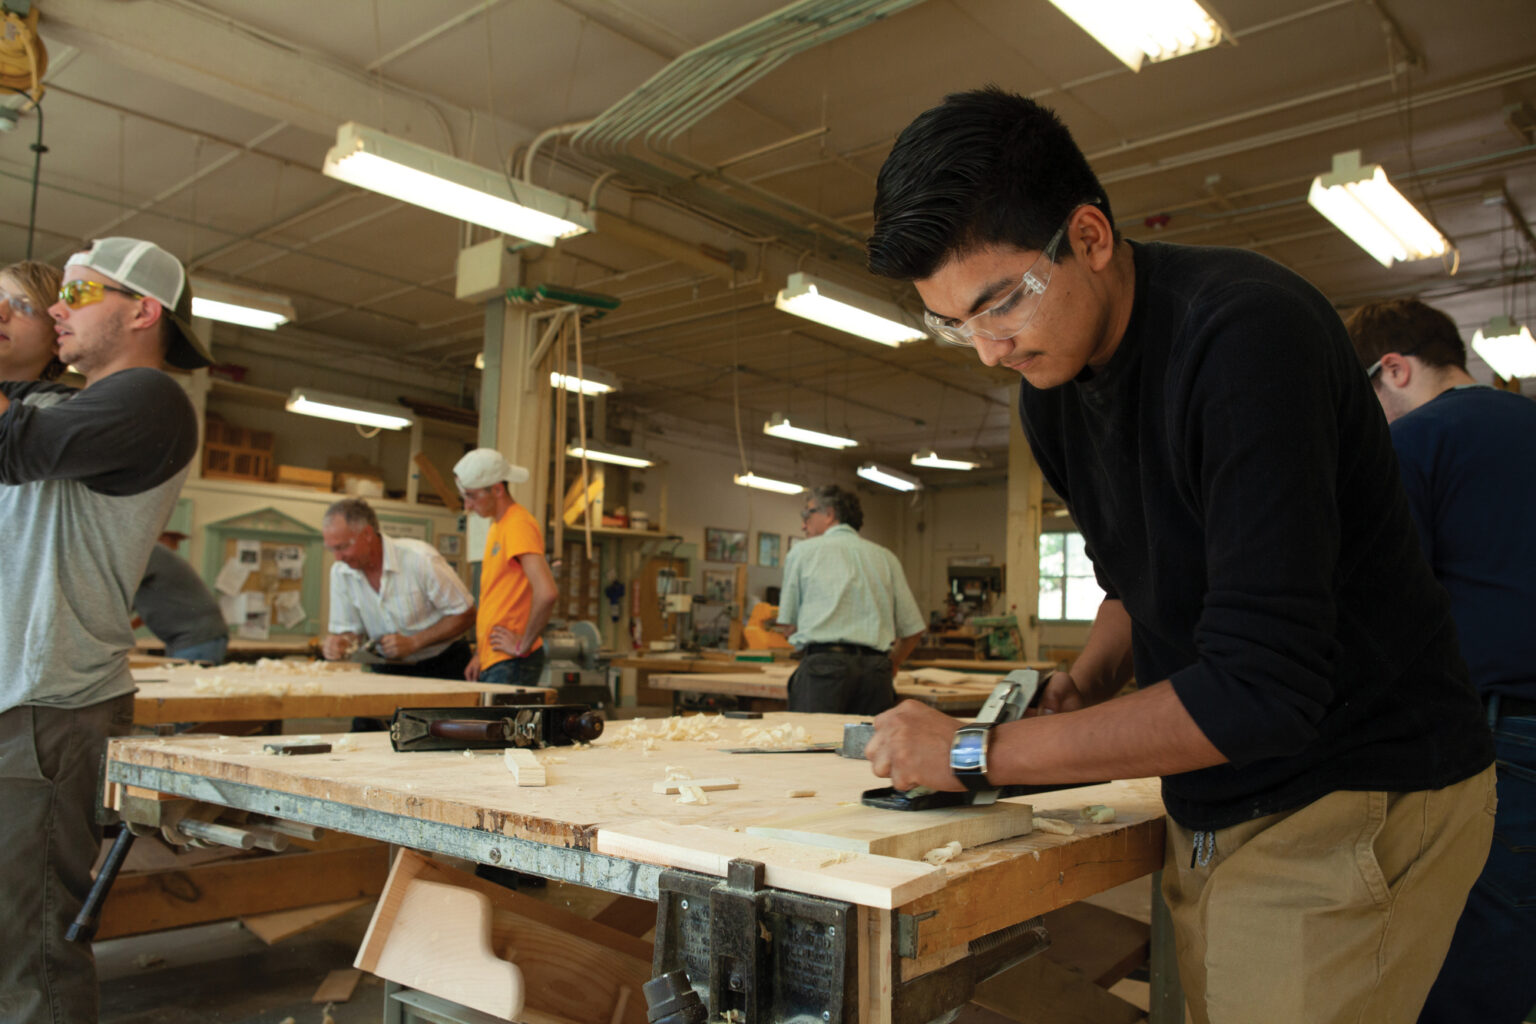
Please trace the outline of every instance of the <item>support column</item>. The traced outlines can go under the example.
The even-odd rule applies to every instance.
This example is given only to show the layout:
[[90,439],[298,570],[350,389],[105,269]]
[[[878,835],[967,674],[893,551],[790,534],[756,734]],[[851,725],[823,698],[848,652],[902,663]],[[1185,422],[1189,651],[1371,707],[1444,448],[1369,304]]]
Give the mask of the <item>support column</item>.
[[1017,416],[1010,413],[1007,533],[1007,551],[1006,594],[1010,612],[1017,616],[1024,645],[1023,658],[1031,661],[1040,658],[1040,626],[1037,614],[1039,591],[1039,541],[1042,511],[1043,477],[1030,449]]
[[529,327],[530,314],[520,307],[511,306],[499,295],[486,303],[484,354],[478,444],[499,450],[508,460],[529,470],[530,480],[510,487],[513,498],[531,511],[540,522],[544,523],[549,470],[549,421],[551,407],[547,368],[529,366],[529,358],[537,341]]

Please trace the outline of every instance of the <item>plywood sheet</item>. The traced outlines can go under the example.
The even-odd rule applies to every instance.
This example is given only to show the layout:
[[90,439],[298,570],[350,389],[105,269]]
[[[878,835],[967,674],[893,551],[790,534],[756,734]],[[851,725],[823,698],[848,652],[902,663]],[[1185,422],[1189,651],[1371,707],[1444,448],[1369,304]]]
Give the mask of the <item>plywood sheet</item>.
[[[651,674],[647,684],[654,688],[665,690],[716,693],[758,699],[787,701],[789,677],[793,670],[790,665],[766,671],[721,673],[696,671],[685,674]],[[904,673],[896,676],[895,687],[899,699],[914,699],[951,713],[978,711],[995,685],[996,680],[952,685],[940,685],[918,681]]]

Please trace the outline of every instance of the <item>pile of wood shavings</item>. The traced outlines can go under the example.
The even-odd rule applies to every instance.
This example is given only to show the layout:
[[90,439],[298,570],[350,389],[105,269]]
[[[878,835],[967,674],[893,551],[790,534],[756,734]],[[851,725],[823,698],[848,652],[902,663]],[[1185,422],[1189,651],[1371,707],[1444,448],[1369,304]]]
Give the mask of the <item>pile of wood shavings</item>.
[[[679,791],[674,801],[680,804],[690,804],[707,805],[709,801],[705,791],[697,786],[679,785]],[[693,777],[691,771],[685,767],[670,765],[664,768],[664,782],[683,782]]]
[[787,721],[776,726],[741,726],[741,745],[760,749],[787,748],[806,746],[811,742],[804,727]]
[[1059,835],[1075,835],[1075,826],[1071,823],[1060,819],[1040,817],[1032,817],[1032,828],[1036,831]]
[[194,676],[194,689],[197,694],[216,696],[267,696],[279,698],[291,695],[313,695],[321,693],[322,687],[318,680],[248,680],[227,678],[222,668],[218,674]]
[[945,863],[959,855],[962,849],[961,844],[957,841],[950,841],[944,845],[930,850],[923,854],[922,859],[931,865],[939,865]]
[[601,745],[613,749],[637,749],[647,753],[657,749],[662,741],[716,741],[720,738],[719,729],[721,715],[694,715],[690,716],[676,716],[655,720],[633,719],[607,732]]
[[294,675],[321,675],[340,670],[357,667],[348,664],[311,660],[261,658],[253,663],[230,663],[218,666],[219,672],[240,674],[260,672],[266,674],[276,673]]

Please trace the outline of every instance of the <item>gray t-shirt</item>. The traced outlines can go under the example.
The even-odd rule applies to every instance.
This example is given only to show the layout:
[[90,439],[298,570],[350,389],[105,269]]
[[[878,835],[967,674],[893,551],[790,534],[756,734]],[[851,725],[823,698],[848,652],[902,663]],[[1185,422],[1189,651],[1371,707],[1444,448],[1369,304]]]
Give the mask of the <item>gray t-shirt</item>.
[[0,560],[0,712],[25,703],[68,708],[88,706],[133,691],[127,656],[133,644],[129,608],[156,539],[168,520],[197,444],[197,421],[190,401],[172,378],[156,369],[134,368],[117,372],[78,392],[43,382],[3,382],[0,389],[12,402],[0,419],[0,528],[5,531]]
[[150,631],[163,642],[169,651],[226,638],[229,632],[216,597],[189,563],[167,547],[157,543],[151,550],[148,567],[134,597],[133,608]]

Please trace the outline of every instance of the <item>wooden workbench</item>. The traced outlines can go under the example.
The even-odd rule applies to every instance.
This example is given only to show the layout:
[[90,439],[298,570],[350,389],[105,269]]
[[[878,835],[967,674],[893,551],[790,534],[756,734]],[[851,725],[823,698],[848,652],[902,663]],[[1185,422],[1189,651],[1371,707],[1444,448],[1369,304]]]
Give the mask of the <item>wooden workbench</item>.
[[[650,687],[675,692],[696,692],[727,695],[758,702],[787,703],[788,672],[769,673],[761,671],[753,674],[737,673],[724,674],[696,673],[681,675],[652,674],[649,679]],[[981,708],[994,687],[994,683],[963,683],[939,685],[912,680],[899,674],[894,685],[898,699],[915,699],[948,713],[956,714],[973,713]]]
[[[1040,831],[965,851],[944,866],[863,854],[831,856],[825,847],[755,837],[738,831],[820,811],[836,813],[878,782],[866,763],[828,754],[727,754],[719,748],[743,744],[745,730],[791,723],[805,727],[811,741],[836,742],[847,719],[837,715],[773,715],[760,722],[704,719],[715,735],[686,741],[659,738],[660,722],[615,725],[590,748],[539,751],[549,782],[544,788],[519,788],[497,754],[393,753],[381,734],[328,737],[342,747],[334,753],[287,757],[263,754],[260,739],[186,736],[112,740],[108,756],[109,792],[132,786],[316,824],[653,900],[659,871],[665,867],[718,875],[732,856],[763,862],[768,886],[846,901],[858,905],[860,1024],[889,1021],[893,986],[963,957],[969,941],[1155,871],[1163,860],[1163,816],[1155,779],[1033,795],[1034,814],[1073,822],[1075,835]],[[740,788],[709,792],[707,805],[686,804],[652,790],[670,765],[699,777],[732,776]],[[1116,822],[1100,825],[1084,822],[1078,809],[1093,802],[1115,807]],[[898,914],[917,932],[900,955],[895,940]],[[872,811],[910,821],[921,828],[920,815]],[[789,789],[813,789],[815,796],[791,799]]]
[[[229,641],[226,659],[230,661],[253,661],[263,657],[278,658],[293,656],[314,656],[318,651],[318,639],[311,637],[298,637],[261,640],[233,637]],[[136,640],[135,649],[139,654],[164,655],[165,644],[153,636]]]
[[902,669],[937,668],[967,672],[1004,673],[1020,669],[1035,669],[1043,673],[1054,670],[1061,666],[1059,662],[1047,660],[979,660],[936,658],[928,659],[910,659],[903,663]]
[[[138,687],[134,704],[135,724],[150,725],[179,722],[227,722],[311,718],[390,717],[398,707],[471,707],[489,703],[489,697],[526,694],[519,703],[551,703],[555,692],[550,688],[506,686],[369,673],[352,668],[310,672],[261,671],[244,666],[207,668],[150,666],[132,670]],[[207,681],[222,680],[212,688],[229,692],[211,692]]]

